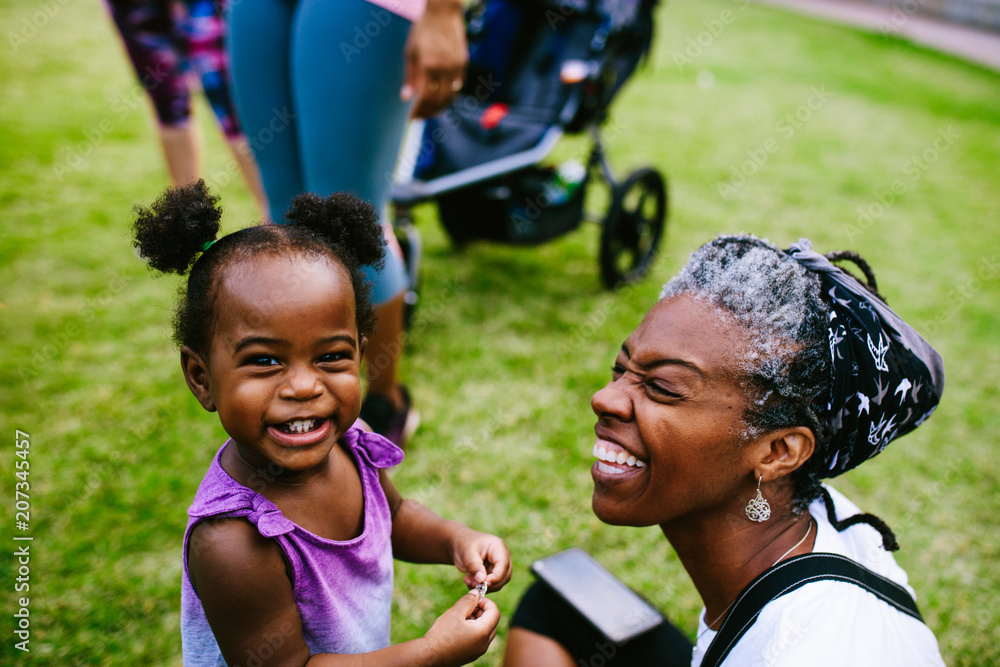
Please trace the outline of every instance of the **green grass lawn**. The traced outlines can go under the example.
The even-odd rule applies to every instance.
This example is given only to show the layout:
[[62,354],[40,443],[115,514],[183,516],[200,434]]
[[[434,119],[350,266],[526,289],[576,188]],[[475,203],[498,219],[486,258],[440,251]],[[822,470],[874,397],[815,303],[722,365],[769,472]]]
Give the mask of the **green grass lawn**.
[[[868,257],[891,304],[943,352],[949,385],[935,418],[835,484],[859,505],[882,516],[896,531],[903,549],[898,554],[949,665],[1000,665],[1000,522],[997,518],[1000,261],[1000,75],[908,44],[764,7],[720,0],[662,5],[654,54],[614,105],[610,160],[623,173],[648,162],[670,178],[671,214],[663,254],[647,282],[612,295],[601,288],[596,267],[598,227],[591,225],[547,246],[525,249],[480,245],[454,253],[439,228],[433,206],[416,210],[427,247],[423,292],[403,368],[424,420],[395,479],[401,490],[444,515],[505,537],[516,559],[516,578],[494,598],[505,614],[497,641],[480,665],[499,665],[507,621],[528,582],[531,560],[572,545],[584,546],[694,636],[700,600],[659,530],[603,526],[589,511],[592,425],[589,396],[605,382],[616,350],[693,248],[720,232],[752,232],[784,245],[806,235],[820,251],[853,248]],[[186,508],[223,433],[215,418],[203,412],[184,386],[168,327],[176,280],[152,278],[133,254],[127,233],[131,204],[150,201],[167,183],[147,108],[99,2],[0,0],[0,207],[0,420],[3,430],[0,515],[8,541],[2,557],[3,664],[179,664],[180,549]],[[14,429],[30,433],[31,654],[13,649],[14,561]],[[393,639],[416,638],[464,590],[451,568],[398,564]],[[209,183],[221,193],[229,227],[248,223],[255,212],[202,105]],[[580,150],[581,138],[560,145],[561,154]]]

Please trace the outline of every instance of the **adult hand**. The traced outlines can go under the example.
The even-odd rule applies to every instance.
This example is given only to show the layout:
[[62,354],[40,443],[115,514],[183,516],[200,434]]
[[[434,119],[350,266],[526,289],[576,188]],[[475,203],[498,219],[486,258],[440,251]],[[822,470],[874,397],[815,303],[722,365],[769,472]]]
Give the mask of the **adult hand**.
[[405,49],[404,83],[400,94],[403,101],[417,100],[411,113],[412,117],[425,118],[435,115],[450,104],[463,85],[468,59],[468,52],[463,10],[464,6],[461,0],[428,0],[424,16],[411,27]]
[[478,592],[473,590],[463,596],[447,611],[438,618],[424,636],[429,648],[431,664],[442,666],[463,665],[471,663],[484,654],[495,637],[501,613],[493,601],[486,598],[480,601]]

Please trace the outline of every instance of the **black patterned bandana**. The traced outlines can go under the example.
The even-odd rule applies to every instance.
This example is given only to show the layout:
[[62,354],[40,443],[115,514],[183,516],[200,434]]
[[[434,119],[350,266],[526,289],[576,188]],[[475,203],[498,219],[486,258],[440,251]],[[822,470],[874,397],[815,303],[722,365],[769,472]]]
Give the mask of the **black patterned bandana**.
[[827,412],[832,434],[830,445],[817,455],[823,457],[829,477],[835,477],[880,453],[890,441],[913,430],[932,414],[944,389],[944,371],[942,358],[933,348],[883,302],[872,294],[851,276],[831,263],[826,257],[812,250],[809,240],[802,239],[786,252],[800,264],[820,277],[824,294],[830,305],[829,340],[832,360],[831,397]]

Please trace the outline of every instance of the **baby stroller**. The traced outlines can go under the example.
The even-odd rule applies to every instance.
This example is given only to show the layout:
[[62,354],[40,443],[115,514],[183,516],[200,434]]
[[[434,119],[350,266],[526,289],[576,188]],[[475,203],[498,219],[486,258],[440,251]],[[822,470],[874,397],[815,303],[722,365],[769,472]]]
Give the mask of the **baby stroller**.
[[[407,300],[415,304],[421,242],[412,222],[411,206],[435,199],[443,227],[456,247],[479,239],[528,246],[551,240],[577,228],[583,219],[602,221],[599,261],[603,282],[610,288],[637,281],[647,274],[658,251],[667,212],[667,190],[664,177],[655,168],[643,167],[616,181],[605,157],[599,129],[608,116],[608,105],[648,50],[652,37],[654,0],[486,0],[471,7],[468,16],[470,62],[466,82],[455,102],[441,114],[422,123],[413,123],[404,144],[392,193],[394,227],[408,261],[411,291]],[[563,134],[591,132],[594,146],[582,160],[565,163],[558,168],[540,164]],[[596,180],[605,180],[610,193],[607,211],[594,215],[583,211],[587,187]]]

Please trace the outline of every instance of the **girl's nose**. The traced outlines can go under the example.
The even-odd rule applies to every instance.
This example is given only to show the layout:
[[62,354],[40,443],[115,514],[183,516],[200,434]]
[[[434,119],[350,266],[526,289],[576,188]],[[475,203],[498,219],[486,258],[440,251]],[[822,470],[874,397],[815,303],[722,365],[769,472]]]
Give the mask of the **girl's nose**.
[[591,401],[592,410],[599,417],[613,417],[625,421],[631,420],[633,412],[632,401],[626,389],[624,376],[616,380],[612,379],[592,396]]
[[286,399],[303,401],[312,399],[322,394],[324,388],[316,372],[312,370],[297,370],[293,369],[288,371],[286,380],[282,385],[279,391],[279,396]]

